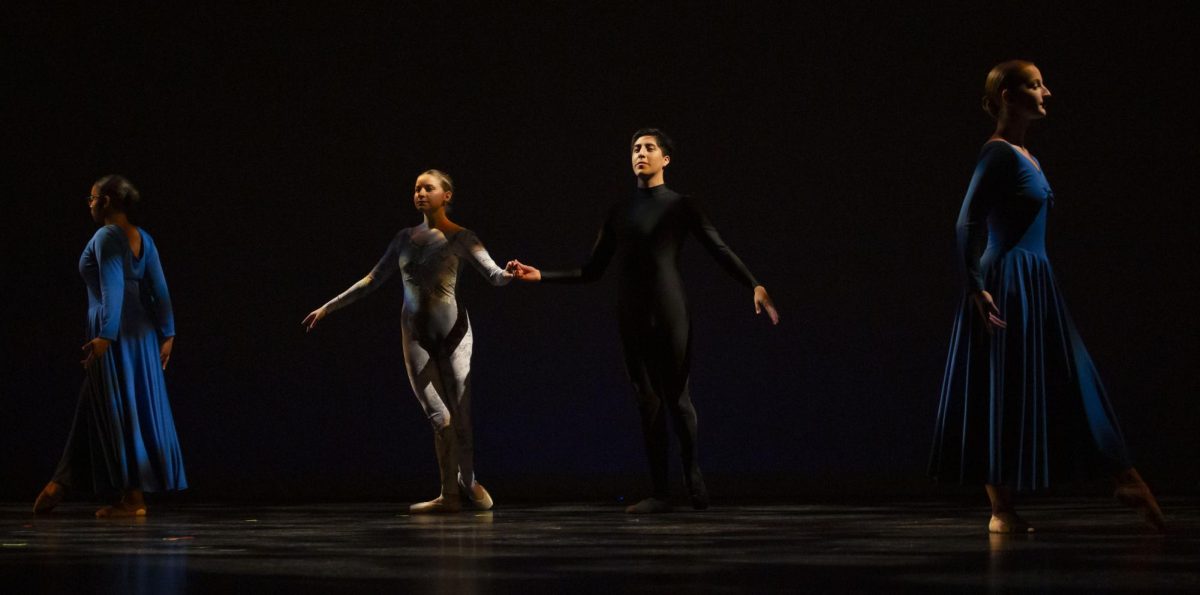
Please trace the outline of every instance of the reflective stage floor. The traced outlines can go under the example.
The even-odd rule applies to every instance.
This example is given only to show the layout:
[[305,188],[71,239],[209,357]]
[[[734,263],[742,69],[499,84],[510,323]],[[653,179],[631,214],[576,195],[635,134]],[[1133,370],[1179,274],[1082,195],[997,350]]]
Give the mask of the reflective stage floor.
[[1107,499],[1072,498],[1032,501],[1022,512],[1039,530],[1031,536],[988,536],[984,507],[942,502],[854,505],[832,504],[725,506],[646,517],[625,516],[616,506],[592,504],[507,506],[491,512],[432,517],[409,516],[400,504],[249,506],[188,504],[153,508],[151,517],[137,521],[101,521],[91,518],[93,507],[69,502],[47,517],[33,517],[27,503],[0,504],[0,583],[5,593],[76,592],[151,593],[238,591],[244,592],[395,593],[537,593],[986,592],[1200,592],[1200,506],[1191,501],[1163,501],[1171,527],[1165,536],[1143,531],[1136,516]]

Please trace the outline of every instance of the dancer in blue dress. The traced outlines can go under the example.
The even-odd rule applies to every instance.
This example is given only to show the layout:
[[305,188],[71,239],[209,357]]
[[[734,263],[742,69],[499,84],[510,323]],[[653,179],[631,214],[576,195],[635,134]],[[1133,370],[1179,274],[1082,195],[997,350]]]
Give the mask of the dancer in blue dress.
[[59,503],[68,489],[121,494],[118,502],[97,511],[96,516],[145,516],[147,509],[143,493],[186,489],[187,485],[163,373],[170,358],[175,333],[171,304],[156,245],[149,234],[129,222],[128,211],[141,199],[137,189],[124,177],[112,175],[100,179],[92,187],[88,202],[93,220],[103,224],[86,246],[78,267],[89,291],[88,341],[83,347],[86,376],[65,451],[53,477],[35,501],[36,513],[49,512]]
[[417,178],[412,201],[425,220],[419,225],[401,230],[370,274],[307,316],[302,323],[309,331],[328,314],[351,304],[379,287],[399,271],[404,281],[404,301],[401,313],[404,358],[412,388],[433,428],[442,489],[437,499],[410,505],[410,513],[443,513],[460,511],[463,499],[477,509],[486,510],[493,506],[493,498],[475,478],[473,463],[473,440],[470,406],[471,397],[470,364],[473,348],[473,334],[466,310],[455,296],[461,261],[467,261],[494,285],[506,285],[513,277],[495,263],[474,233],[448,220],[448,210],[453,194],[453,183],[449,176],[438,170],[427,170]]
[[1033,529],[1018,516],[1013,505],[1013,492],[1041,490],[1069,475],[1075,467],[1099,468],[1115,476],[1117,498],[1139,511],[1150,525],[1162,529],[1162,516],[1153,494],[1133,467],[1124,440],[1096,370],[1069,315],[1045,251],[1046,218],[1054,197],[1040,164],[1024,146],[1029,123],[1046,115],[1044,100],[1051,95],[1037,67],[1027,61],[1009,61],[996,66],[986,78],[984,108],[998,123],[994,134],[984,146],[964,200],[957,224],[959,244],[966,272],[966,292],[954,325],[937,418],[930,474],[941,480],[984,483],[993,509],[988,530],[998,533],[1027,532]]

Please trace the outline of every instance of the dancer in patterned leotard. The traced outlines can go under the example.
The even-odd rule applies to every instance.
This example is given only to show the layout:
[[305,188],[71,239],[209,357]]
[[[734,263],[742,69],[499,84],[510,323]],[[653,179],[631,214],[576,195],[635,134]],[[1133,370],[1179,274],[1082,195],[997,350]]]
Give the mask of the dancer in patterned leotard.
[[430,170],[418,177],[414,192],[414,205],[424,216],[423,224],[401,230],[392,241],[382,258],[367,276],[305,318],[303,323],[309,331],[327,314],[350,304],[376,289],[397,272],[401,272],[404,284],[404,302],[401,314],[405,364],[413,390],[433,427],[441,481],[441,493],[437,499],[410,506],[411,512],[454,512],[460,509],[460,493],[478,509],[491,509],[493,499],[475,479],[473,464],[473,443],[470,407],[470,360],[472,353],[472,332],[466,310],[456,299],[455,289],[461,262],[467,261],[494,285],[505,285],[513,277],[495,263],[474,233],[451,222],[445,213],[453,193],[452,180],[442,172]]

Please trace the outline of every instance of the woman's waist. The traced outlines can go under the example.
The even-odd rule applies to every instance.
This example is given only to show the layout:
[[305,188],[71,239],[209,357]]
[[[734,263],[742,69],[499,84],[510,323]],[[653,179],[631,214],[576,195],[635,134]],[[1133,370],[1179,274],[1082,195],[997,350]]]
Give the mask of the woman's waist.
[[406,292],[404,302],[404,311],[411,312],[430,310],[434,310],[457,309],[458,303],[454,294],[438,292],[434,293],[418,293]]
[[985,253],[980,261],[981,269],[990,276],[995,274],[999,271],[1020,270],[1032,268],[1037,269],[1050,269],[1050,261],[1044,250],[1030,250],[1018,247],[1012,247],[1002,251],[990,251]]
[[1014,257],[1048,259],[1044,241],[1023,241],[1014,243],[993,242],[989,244],[981,258],[985,261],[991,261]]

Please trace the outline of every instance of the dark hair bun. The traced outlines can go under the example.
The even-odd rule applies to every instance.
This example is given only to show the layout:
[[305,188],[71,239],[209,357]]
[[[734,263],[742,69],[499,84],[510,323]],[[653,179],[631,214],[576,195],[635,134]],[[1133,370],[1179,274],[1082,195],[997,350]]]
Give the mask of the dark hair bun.
[[98,190],[100,195],[109,197],[110,208],[126,213],[141,202],[140,193],[127,178],[119,175],[107,175],[96,181],[94,185]]

